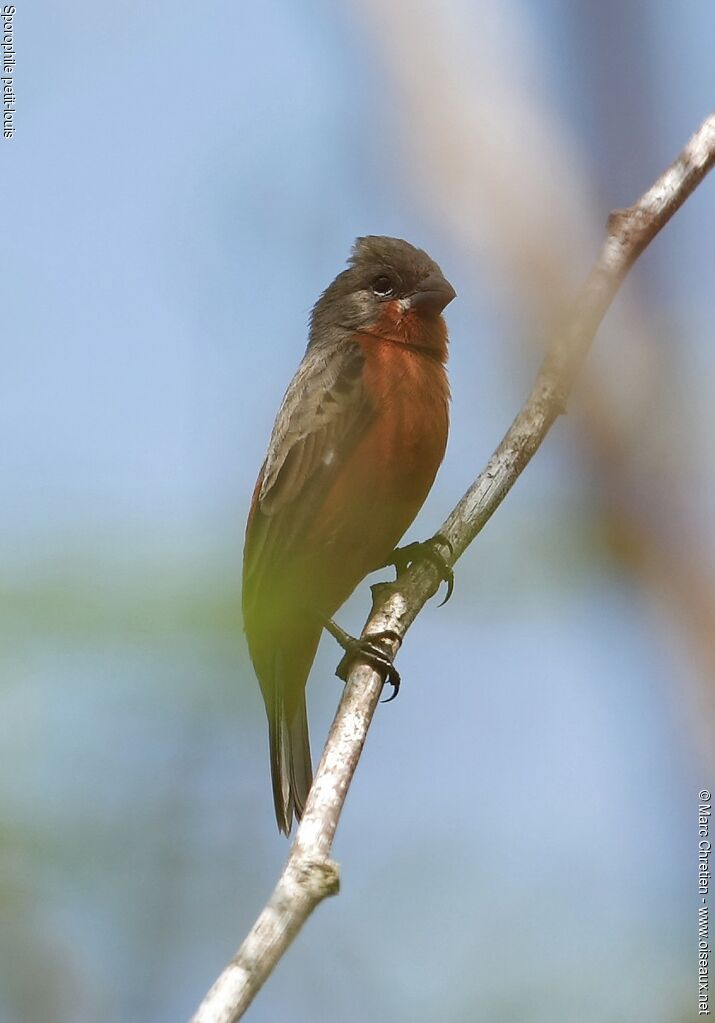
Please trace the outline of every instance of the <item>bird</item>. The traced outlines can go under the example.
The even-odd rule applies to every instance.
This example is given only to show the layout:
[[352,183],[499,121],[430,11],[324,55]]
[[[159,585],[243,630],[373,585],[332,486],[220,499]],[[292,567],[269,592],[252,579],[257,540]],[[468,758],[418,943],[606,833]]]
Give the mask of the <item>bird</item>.
[[[389,657],[373,644],[351,639],[331,619],[365,576],[385,565],[413,559],[417,547],[445,566],[432,540],[395,550],[429,493],[445,452],[448,437],[450,392],[447,375],[448,331],[442,312],[457,294],[436,263],[424,251],[399,238],[371,235],[356,239],[346,266],[323,292],[312,310],[306,352],[282,400],[252,497],[245,535],[242,589],[243,622],[251,660],[260,685],[268,720],[271,774],[276,819],[280,832],[289,835],[294,818],[301,819],[313,777],[305,697],[306,682],[325,626],[352,656],[358,652],[400,683]],[[399,550],[411,552],[411,558],[398,560]]]

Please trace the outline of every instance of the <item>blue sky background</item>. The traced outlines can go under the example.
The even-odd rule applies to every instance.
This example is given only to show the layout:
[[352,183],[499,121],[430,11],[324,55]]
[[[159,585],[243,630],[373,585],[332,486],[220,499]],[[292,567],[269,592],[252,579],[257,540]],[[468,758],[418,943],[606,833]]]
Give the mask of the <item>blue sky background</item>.
[[[304,349],[310,305],[343,264],[356,234],[405,236],[437,258],[460,296],[450,308],[453,429],[445,465],[410,538],[433,532],[496,445],[524,396],[539,356],[523,344],[530,313],[518,281],[494,287],[486,251],[483,274],[427,193],[400,139],[406,114],[366,5],[274,0],[263,4],[18,4],[15,19],[17,133],[0,146],[2,372],[0,376],[0,759],[0,1018],[5,1023],[185,1020],[246,931],[272,887],[287,850],[272,821],[263,708],[241,635],[239,577],[246,507],[280,397]],[[568,419],[562,422],[459,568],[455,597],[446,608],[427,607],[400,653],[401,699],[378,712],[335,844],[344,879],[340,897],[321,907],[250,1011],[254,1021],[400,1020],[684,1021],[694,1017],[696,796],[712,779],[694,725],[698,663],[684,630],[611,552],[599,529],[599,490]],[[526,40],[531,84],[581,155],[598,220],[641,194],[713,106],[715,10],[707,3],[628,5],[610,21],[600,5],[511,0],[502,6]],[[628,286],[647,303],[662,361],[673,369],[661,423],[708,573],[714,559],[712,270],[715,263],[715,181],[707,181],[648,253]],[[339,695],[335,647],[323,643],[309,686],[313,753],[320,749]],[[477,59],[482,32],[496,32],[489,3],[415,4],[413,15],[443,10]],[[616,380],[626,338],[606,328],[593,364]],[[340,615],[357,631],[369,605],[364,584]],[[649,477],[663,468],[638,434],[633,462]],[[580,255],[586,271],[601,236]]]

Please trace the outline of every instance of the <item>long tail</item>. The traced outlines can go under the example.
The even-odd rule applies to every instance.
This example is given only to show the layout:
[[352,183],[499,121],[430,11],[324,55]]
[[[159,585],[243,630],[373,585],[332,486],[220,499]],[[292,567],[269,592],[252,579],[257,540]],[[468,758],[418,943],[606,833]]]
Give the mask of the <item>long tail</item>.
[[279,830],[288,836],[294,818],[301,819],[312,781],[312,770],[305,697],[305,686],[315,655],[322,631],[312,620],[296,619],[292,621],[278,608],[272,621],[264,623],[251,614],[251,607],[244,618],[250,653],[262,689],[268,720],[272,785],[276,818]]
[[294,815],[299,820],[303,813],[306,801],[312,782],[312,768],[305,700],[304,693],[300,695],[298,706],[294,707],[290,716],[280,690],[277,689],[273,707],[269,713],[269,737],[272,784],[276,818],[280,831],[288,835],[291,829]]

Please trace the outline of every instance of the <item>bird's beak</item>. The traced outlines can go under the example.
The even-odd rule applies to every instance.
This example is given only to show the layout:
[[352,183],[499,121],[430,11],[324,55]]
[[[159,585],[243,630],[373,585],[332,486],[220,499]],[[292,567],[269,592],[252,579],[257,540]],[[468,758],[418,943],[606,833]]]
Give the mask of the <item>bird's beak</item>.
[[409,297],[410,308],[420,313],[426,313],[435,315],[441,313],[446,306],[456,297],[456,292],[449,282],[439,273],[435,273],[424,279],[420,284],[417,291]]

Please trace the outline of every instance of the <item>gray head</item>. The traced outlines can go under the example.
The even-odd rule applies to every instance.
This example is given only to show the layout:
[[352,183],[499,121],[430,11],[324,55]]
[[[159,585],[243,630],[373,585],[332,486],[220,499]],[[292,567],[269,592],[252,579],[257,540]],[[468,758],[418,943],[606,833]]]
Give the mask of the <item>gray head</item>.
[[356,239],[348,263],[348,268],[338,275],[320,297],[313,310],[311,321],[311,343],[319,342],[330,327],[338,327],[351,330],[363,329],[375,324],[384,312],[386,304],[399,300],[402,309],[415,311],[421,318],[429,319],[439,317],[443,309],[455,296],[455,291],[445,278],[439,266],[422,250],[401,239],[382,236],[367,236]]

